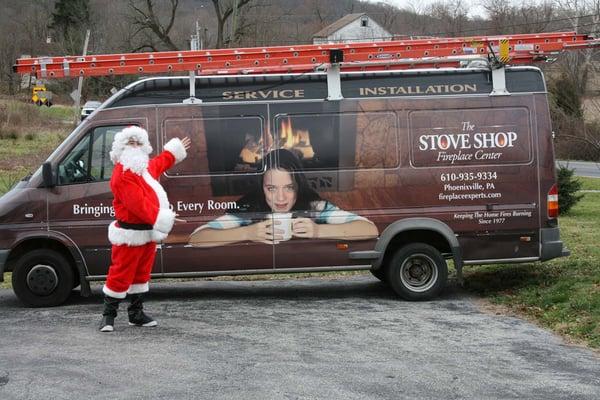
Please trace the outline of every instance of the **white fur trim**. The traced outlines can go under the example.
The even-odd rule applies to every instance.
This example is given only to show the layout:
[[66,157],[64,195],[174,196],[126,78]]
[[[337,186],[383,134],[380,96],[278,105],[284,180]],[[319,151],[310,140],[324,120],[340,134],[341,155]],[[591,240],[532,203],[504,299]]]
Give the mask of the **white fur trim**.
[[157,180],[152,177],[147,170],[142,173],[142,176],[145,181],[154,191],[159,201],[159,208],[164,209],[170,209],[169,203],[166,192],[165,193],[164,189]]
[[108,236],[109,240],[111,244],[116,245],[140,246],[153,241],[153,231],[149,230],[139,230],[125,229],[116,226],[116,221],[114,221],[109,225]]
[[173,154],[177,163],[182,161],[187,157],[187,152],[183,144],[179,138],[174,138],[165,144],[164,149],[168,151]]
[[129,126],[117,133],[114,138],[110,155],[111,161],[115,164],[120,161],[121,154],[127,145],[129,139],[133,138],[142,144],[142,150],[148,154],[149,154],[153,151],[148,139],[148,134],[146,130],[137,126]]
[[161,242],[167,238],[168,237],[168,233],[161,232],[157,230],[153,230],[152,233],[152,241],[157,242]]
[[170,232],[173,226],[175,218],[175,213],[169,209],[160,209],[157,217],[156,221],[153,226],[154,230],[167,234]]
[[110,297],[119,299],[123,299],[125,298],[127,293],[126,291],[122,292],[116,292],[108,288],[105,283],[102,290],[104,292],[103,293]]
[[175,217],[175,213],[170,210],[169,202],[166,193],[160,183],[156,180],[146,171],[141,175],[145,181],[155,192],[159,201],[159,205],[160,209],[153,227],[155,231],[153,232],[152,237],[153,241],[159,242],[165,239],[173,226]]
[[128,294],[136,294],[145,293],[149,291],[149,284],[147,281],[146,283],[136,284],[132,284],[127,291]]

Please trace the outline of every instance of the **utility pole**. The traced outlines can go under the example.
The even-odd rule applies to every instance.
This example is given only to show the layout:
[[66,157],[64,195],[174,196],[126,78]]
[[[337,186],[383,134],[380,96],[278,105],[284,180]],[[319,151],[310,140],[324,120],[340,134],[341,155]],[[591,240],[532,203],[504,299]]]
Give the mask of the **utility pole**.
[[[80,117],[80,105],[81,95],[83,80],[83,76],[79,76],[78,80],[78,84],[77,91],[75,97],[75,107],[74,124],[77,124]],[[82,56],[87,56],[87,50],[89,41],[90,33],[89,28],[86,32],[86,36],[85,38],[83,52]]]
[[204,35],[208,28],[203,28],[202,30],[198,20],[196,20],[196,25],[195,29],[196,33],[195,35],[191,35],[190,46],[190,50],[203,50],[204,46]]
[[200,48],[198,49],[203,50],[204,48],[204,35],[208,28],[205,27],[201,29],[200,25],[199,24],[197,20],[196,22],[196,31],[199,43]]
[[236,32],[237,30],[237,20],[238,4],[238,0],[234,0],[233,6],[232,19],[232,31],[230,35],[230,39],[229,43],[231,44],[235,39]]

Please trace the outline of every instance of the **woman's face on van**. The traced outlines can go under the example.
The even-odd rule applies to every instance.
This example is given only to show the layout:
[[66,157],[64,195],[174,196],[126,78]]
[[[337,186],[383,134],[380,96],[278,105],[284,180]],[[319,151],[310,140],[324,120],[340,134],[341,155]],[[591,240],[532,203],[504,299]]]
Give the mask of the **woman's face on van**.
[[270,169],[265,174],[263,184],[263,190],[267,204],[269,205],[273,212],[287,212],[291,210],[295,203],[297,198],[297,194],[296,185],[291,175],[288,171],[277,169]]

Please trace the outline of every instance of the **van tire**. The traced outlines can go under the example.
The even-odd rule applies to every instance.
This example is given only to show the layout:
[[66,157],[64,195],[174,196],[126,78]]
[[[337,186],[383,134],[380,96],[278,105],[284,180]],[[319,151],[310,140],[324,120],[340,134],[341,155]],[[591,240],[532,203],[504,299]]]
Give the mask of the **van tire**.
[[17,260],[13,270],[12,279],[12,285],[15,293],[20,300],[27,305],[33,307],[47,307],[56,306],[64,303],[70,294],[73,286],[74,279],[73,270],[65,257],[60,253],[54,250],[48,249],[39,249],[27,253]]
[[448,268],[445,260],[437,249],[425,243],[413,243],[404,246],[397,250],[387,268],[387,274],[388,282],[396,293],[405,300],[414,301],[428,300],[437,296],[445,286],[448,273]]

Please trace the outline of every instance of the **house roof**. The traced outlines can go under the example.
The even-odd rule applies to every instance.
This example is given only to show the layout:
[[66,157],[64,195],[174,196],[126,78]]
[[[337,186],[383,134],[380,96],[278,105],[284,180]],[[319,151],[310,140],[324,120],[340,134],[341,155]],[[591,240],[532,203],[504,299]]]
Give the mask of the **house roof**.
[[314,34],[313,37],[328,37],[350,23],[363,16],[367,13],[355,13],[353,14],[348,14]]

